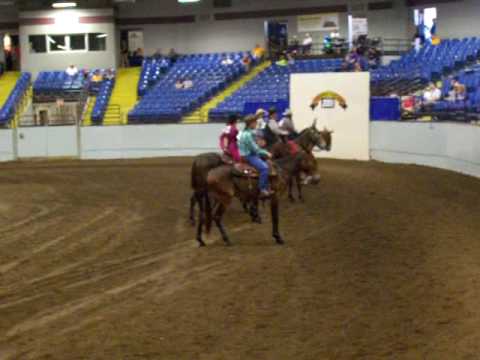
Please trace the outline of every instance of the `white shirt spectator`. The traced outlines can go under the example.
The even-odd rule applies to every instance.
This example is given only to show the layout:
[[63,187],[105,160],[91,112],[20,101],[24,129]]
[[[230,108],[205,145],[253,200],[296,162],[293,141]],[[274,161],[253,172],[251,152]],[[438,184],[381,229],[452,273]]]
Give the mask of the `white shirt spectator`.
[[222,60],[221,64],[224,65],[231,65],[235,62],[229,57],[226,57],[226,58]]
[[302,44],[304,45],[302,46],[307,46],[312,45],[313,41],[313,39],[311,35],[307,33],[305,36],[305,37]]
[[78,74],[78,70],[76,66],[72,65],[71,65],[66,69],[66,73],[70,76],[76,76],[74,75]]
[[423,99],[425,103],[430,104],[440,100],[441,96],[441,90],[435,87],[435,88],[425,91],[423,95]]

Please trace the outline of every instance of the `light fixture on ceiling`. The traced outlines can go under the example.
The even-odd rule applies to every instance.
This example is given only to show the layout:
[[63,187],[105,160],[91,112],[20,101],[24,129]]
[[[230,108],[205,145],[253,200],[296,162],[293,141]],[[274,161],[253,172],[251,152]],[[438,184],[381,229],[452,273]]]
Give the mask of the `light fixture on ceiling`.
[[72,8],[77,7],[77,3],[75,2],[68,2],[58,1],[60,2],[56,2],[52,3],[52,7],[57,9]]
[[99,38],[106,38],[108,35],[105,33],[101,34],[100,34],[95,37]]
[[183,3],[197,3],[201,1],[202,0],[178,0],[178,2],[182,4]]

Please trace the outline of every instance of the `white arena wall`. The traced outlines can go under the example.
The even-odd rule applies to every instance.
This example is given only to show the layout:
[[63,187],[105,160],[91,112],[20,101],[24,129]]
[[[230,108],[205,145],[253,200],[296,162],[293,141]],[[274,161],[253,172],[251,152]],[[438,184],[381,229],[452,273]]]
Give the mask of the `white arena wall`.
[[[8,161],[25,158],[68,157],[87,159],[129,159],[155,157],[191,156],[205,152],[218,151],[218,136],[224,126],[223,124],[205,124],[191,125],[173,124],[171,125],[153,125],[86,127],[77,130],[74,126],[64,127],[8,129],[0,130],[0,161]],[[480,178],[480,127],[467,124],[443,123],[375,122],[370,122],[370,159],[389,163],[416,164],[444,169],[478,177]],[[324,152],[320,152],[319,157],[330,157]],[[334,133],[333,147],[337,146]]]
[[178,156],[193,156],[205,152],[218,151],[218,136],[224,128],[223,124],[177,124],[173,125],[142,125],[95,127],[85,127],[81,129],[81,159],[123,159]]
[[15,160],[16,156],[15,155],[14,149],[15,149],[14,143],[14,139],[13,130],[9,129],[3,129],[5,130],[0,130],[0,161],[4,162],[5,161],[10,161]]
[[379,161],[392,163],[415,164],[445,169],[473,176],[480,177],[480,126],[466,124],[448,123],[372,122],[370,126],[370,150],[371,158]]

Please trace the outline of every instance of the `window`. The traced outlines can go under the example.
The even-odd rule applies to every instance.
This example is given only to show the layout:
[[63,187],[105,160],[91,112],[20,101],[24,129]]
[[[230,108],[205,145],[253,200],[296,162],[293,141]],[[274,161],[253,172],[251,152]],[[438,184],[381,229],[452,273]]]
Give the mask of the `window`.
[[47,38],[49,45],[49,50],[53,52],[54,51],[58,52],[59,51],[64,51],[68,50],[67,46],[66,37],[65,35],[48,35]]
[[46,36],[44,35],[30,35],[29,37],[30,51],[32,53],[46,53],[47,51],[46,40]]
[[103,33],[89,33],[88,36],[89,50],[92,51],[105,51],[106,49],[106,42],[107,34]]
[[70,45],[69,47],[71,51],[86,50],[86,38],[85,34],[77,34],[73,35],[69,35]]

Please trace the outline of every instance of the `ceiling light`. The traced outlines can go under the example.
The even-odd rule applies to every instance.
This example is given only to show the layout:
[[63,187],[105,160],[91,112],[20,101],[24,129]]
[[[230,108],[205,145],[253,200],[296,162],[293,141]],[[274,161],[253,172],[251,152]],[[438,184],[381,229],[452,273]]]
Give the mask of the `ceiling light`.
[[95,37],[99,38],[106,38],[108,36],[105,32],[105,34],[100,34]]
[[200,0],[178,0],[179,3],[195,3],[200,2]]
[[77,6],[77,3],[75,2],[54,2],[53,4],[52,2],[52,7],[55,8],[73,8]]

